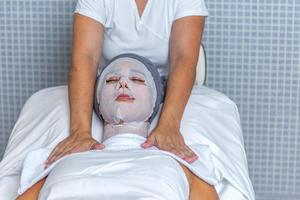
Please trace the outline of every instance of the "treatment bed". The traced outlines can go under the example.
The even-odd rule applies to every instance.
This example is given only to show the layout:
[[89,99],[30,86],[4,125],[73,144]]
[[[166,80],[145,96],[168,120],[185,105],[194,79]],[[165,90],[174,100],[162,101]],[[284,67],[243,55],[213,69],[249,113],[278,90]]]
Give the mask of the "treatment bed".
[[[236,104],[223,94],[219,92],[204,86],[206,69],[205,51],[201,48],[199,61],[197,67],[197,75],[196,82],[184,113],[180,129],[186,143],[199,155],[199,160],[193,164],[189,164],[172,154],[165,152],[155,159],[153,166],[143,162],[143,157],[137,152],[131,152],[128,158],[119,163],[101,168],[105,174],[109,172],[113,174],[118,171],[120,167],[127,167],[134,164],[139,171],[136,176],[130,176],[133,181],[129,188],[122,188],[122,181],[129,180],[128,176],[120,177],[119,173],[115,173],[116,177],[110,178],[95,179],[89,176],[99,169],[93,161],[102,152],[94,152],[85,157],[86,152],[70,155],[62,158],[52,165],[59,165],[60,160],[68,160],[72,163],[72,157],[77,156],[90,160],[92,164],[82,172],[80,185],[73,179],[69,180],[68,186],[72,188],[75,195],[87,191],[85,184],[89,184],[93,188],[104,184],[115,184],[116,190],[127,190],[134,194],[143,193],[144,196],[132,196],[131,199],[147,199],[142,191],[152,192],[154,194],[163,189],[168,195],[167,188],[178,191],[178,195],[168,198],[181,200],[185,198],[183,193],[188,193],[188,188],[183,187],[186,180],[183,176],[181,181],[173,181],[172,177],[183,175],[182,170],[169,159],[180,161],[202,179],[215,187],[221,200],[255,200],[254,193],[249,176],[246,155],[238,110]],[[25,104],[12,131],[3,159],[0,164],[0,194],[1,200],[14,200],[18,194],[23,192],[47,174],[41,162],[61,140],[68,136],[69,130],[69,114],[68,91],[67,86],[58,86],[41,90],[32,95]],[[92,135],[96,140],[101,141],[102,123],[93,112]],[[63,196],[66,189],[59,183],[52,194],[59,194]],[[139,179],[148,180],[149,185],[141,191],[142,185],[137,185]],[[155,162],[165,162],[165,168],[155,168]],[[111,158],[109,152],[103,152],[103,160]],[[158,117],[151,124],[151,130],[155,127]],[[47,196],[46,187],[41,190],[42,195]],[[166,197],[158,196],[151,199],[169,199]],[[157,173],[165,175],[150,179]],[[69,168],[77,168],[75,164]],[[84,165],[84,160],[78,166]],[[160,186],[156,181],[162,181]],[[48,172],[53,168],[49,167]],[[58,180],[52,180],[53,183]]]

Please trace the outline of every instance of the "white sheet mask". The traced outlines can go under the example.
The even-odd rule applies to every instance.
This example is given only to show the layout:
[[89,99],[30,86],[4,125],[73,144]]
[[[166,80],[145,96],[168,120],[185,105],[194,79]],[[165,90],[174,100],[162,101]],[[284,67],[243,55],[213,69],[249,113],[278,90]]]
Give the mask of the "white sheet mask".
[[132,133],[141,135],[146,137],[145,132],[147,132],[149,124],[148,120],[152,115],[155,104],[157,94],[155,84],[151,74],[142,63],[135,59],[125,57],[127,58],[120,58],[114,61],[108,66],[104,70],[101,75],[97,89],[97,102],[99,102],[99,110],[106,124],[104,134],[104,139],[108,138],[116,134],[133,132]]

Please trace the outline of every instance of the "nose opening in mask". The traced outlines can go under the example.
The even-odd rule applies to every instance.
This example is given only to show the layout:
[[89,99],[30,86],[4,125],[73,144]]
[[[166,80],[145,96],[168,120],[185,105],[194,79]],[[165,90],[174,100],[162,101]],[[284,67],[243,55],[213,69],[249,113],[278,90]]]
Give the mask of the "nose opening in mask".
[[116,90],[120,90],[121,89],[131,91],[132,89],[129,79],[126,77],[121,77],[116,84],[115,87]]
[[124,79],[120,79],[119,82],[120,89],[121,88],[128,88],[128,81]]

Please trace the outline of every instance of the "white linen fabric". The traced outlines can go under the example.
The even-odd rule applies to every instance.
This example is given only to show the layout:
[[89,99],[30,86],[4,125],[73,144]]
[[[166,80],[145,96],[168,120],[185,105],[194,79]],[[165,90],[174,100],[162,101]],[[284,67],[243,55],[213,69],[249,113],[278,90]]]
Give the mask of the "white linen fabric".
[[175,20],[188,16],[207,16],[208,12],[205,5],[204,0],[148,0],[141,17],[139,15],[135,0],[78,0],[75,12],[93,19],[104,25],[104,38],[101,65],[103,65],[117,55],[124,53],[134,53],[145,57],[151,60],[156,66],[157,64],[161,76],[167,76],[168,72],[168,67],[169,41],[172,25]]
[[[194,86],[193,90],[185,110],[180,127],[186,143],[191,147],[204,145],[208,147],[214,168],[214,172],[219,182],[215,186],[221,200],[245,199],[250,200],[254,200],[254,191],[248,173],[246,156],[243,143],[242,132],[240,125],[238,110],[235,104],[223,94],[203,86]],[[66,85],[42,90],[33,95],[25,104],[16,123],[9,140],[7,148],[3,159],[0,163],[0,195],[2,200],[7,200],[14,199],[12,196],[16,197],[17,193],[16,186],[19,186],[19,181],[23,163],[28,153],[43,148],[53,149],[57,143],[67,136],[69,132],[69,115],[68,94]],[[94,113],[92,134],[95,139],[101,142],[102,132],[102,124]],[[154,128],[157,122],[159,116],[158,114],[151,124],[150,130]]]
[[[19,193],[24,192],[35,183],[50,172],[42,189],[40,195],[40,200],[69,198],[70,199],[94,199],[101,198],[130,200],[147,198],[154,199],[187,200],[189,196],[189,185],[182,169],[176,160],[188,167],[193,172],[203,179],[213,185],[217,184],[219,179],[216,175],[209,148],[205,145],[199,145],[191,147],[202,158],[190,164],[170,153],[153,148],[151,149],[143,149],[140,145],[145,141],[144,137],[134,134],[123,134],[114,136],[104,141],[105,149],[72,154],[61,159],[45,170],[43,162],[50,153],[51,149],[40,149],[29,153],[24,163],[24,167],[21,178],[21,183]],[[65,187],[72,188],[72,190],[61,190],[61,184]],[[67,184],[74,182],[71,187]]]

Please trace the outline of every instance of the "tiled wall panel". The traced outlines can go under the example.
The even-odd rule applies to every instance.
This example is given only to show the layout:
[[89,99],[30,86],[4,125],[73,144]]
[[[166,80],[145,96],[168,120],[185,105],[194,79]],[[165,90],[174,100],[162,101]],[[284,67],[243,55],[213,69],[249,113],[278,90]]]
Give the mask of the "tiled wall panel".
[[207,3],[210,13],[208,18],[204,40],[208,59],[208,70],[207,85],[223,92],[236,102],[239,108],[249,164],[250,173],[258,199],[266,200],[270,199],[277,200],[300,199],[300,64],[299,60],[300,54],[300,1],[294,0],[262,0],[258,1],[216,0],[209,0]]
[[10,133],[21,109],[27,98],[36,91],[43,88],[59,85],[67,84],[67,75],[70,64],[71,52],[71,42],[72,12],[75,5],[74,1],[47,0],[0,0],[0,95],[0,157],[3,153]]

